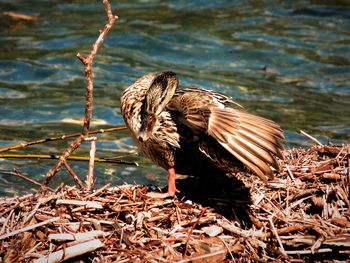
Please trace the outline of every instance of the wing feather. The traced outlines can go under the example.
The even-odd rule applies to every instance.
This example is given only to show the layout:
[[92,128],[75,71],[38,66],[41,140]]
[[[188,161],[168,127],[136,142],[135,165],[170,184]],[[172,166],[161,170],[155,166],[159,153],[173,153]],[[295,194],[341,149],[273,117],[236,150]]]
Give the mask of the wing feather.
[[[277,124],[270,120],[244,112],[244,111],[225,106],[216,96],[211,96],[211,92],[201,89],[196,92],[195,87],[190,90],[182,91],[176,93],[169,105],[169,110],[175,110],[177,114],[181,116],[182,122],[187,126],[214,138],[226,151],[237,159],[257,175],[266,183],[266,176],[273,179],[273,171],[271,167],[279,170],[279,166],[275,157],[283,158],[281,150],[284,149],[279,140],[284,138],[283,132]],[[210,155],[218,158],[214,153]],[[225,99],[230,102],[229,98]],[[226,157],[222,156],[223,160]]]
[[231,108],[224,108],[210,107],[211,114],[208,123],[208,134],[212,136],[228,151],[243,163],[266,182],[264,175],[273,178],[273,172],[270,166],[279,169],[279,166],[277,161],[273,155],[282,157],[281,151],[282,147],[278,140],[283,134],[277,125],[273,122],[260,117],[254,118],[256,116],[245,113],[239,110],[235,110]]

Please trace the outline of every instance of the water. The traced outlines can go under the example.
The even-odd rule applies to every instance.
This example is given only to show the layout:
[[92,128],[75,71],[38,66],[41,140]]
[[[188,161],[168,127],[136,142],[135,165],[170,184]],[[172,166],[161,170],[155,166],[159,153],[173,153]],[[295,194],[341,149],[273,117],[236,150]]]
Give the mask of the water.
[[[108,36],[94,62],[95,85],[94,90],[94,122],[91,129],[110,127],[123,124],[119,108],[119,99],[123,89],[145,73],[170,69],[178,73],[182,85],[199,85],[230,94],[249,111],[274,120],[285,130],[287,147],[310,145],[310,141],[298,133],[300,128],[324,142],[342,143],[349,140],[350,126],[350,1],[214,1],[197,0],[193,1],[146,1],[112,1],[113,10],[120,18]],[[106,19],[103,6],[97,1],[5,1],[0,4],[0,11],[10,11],[40,16],[37,22],[16,21],[4,16],[0,16],[0,147],[31,140],[80,131],[82,126],[76,122],[84,116],[84,78],[82,64],[75,58],[76,52],[87,53]],[[141,167],[96,164],[97,186],[109,182],[116,184],[127,182],[164,184],[166,177],[164,172],[142,157],[132,155],[123,159],[139,161]],[[127,132],[98,135],[97,156],[112,157],[129,154],[135,150]],[[43,180],[45,173],[56,161],[29,159],[0,159],[0,170],[16,169],[38,180]],[[29,192],[33,186],[18,178],[0,174],[0,195]],[[37,145],[15,152],[38,154],[61,154],[71,141],[62,141]],[[53,188],[63,182],[72,183],[70,176],[62,169],[52,182]],[[80,175],[85,176],[87,163],[70,162]],[[87,155],[90,145],[85,142],[75,155]]]

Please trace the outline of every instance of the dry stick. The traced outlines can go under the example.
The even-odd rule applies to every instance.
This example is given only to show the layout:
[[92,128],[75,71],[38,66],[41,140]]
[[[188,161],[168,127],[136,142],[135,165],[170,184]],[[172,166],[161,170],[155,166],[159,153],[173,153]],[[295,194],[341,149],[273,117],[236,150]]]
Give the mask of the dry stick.
[[[0,170],[0,174],[14,175],[26,180],[32,183],[33,184],[38,185],[36,186],[44,187],[44,185],[35,180],[30,178],[24,174],[22,174],[15,170],[13,171],[8,171]],[[53,189],[48,187],[48,191],[49,190],[53,192],[55,191]]]
[[291,172],[290,168],[288,164],[285,164],[286,168],[288,172],[288,174],[292,180],[295,186],[297,187],[297,183],[294,176],[293,175],[292,170]]
[[300,130],[301,135],[302,134],[308,138],[315,142],[320,146],[324,146],[323,145],[322,143],[312,136],[308,134],[302,130]]
[[[4,223],[3,224],[3,225],[0,231],[0,235],[2,235],[5,231],[9,221],[12,216],[13,212],[14,214],[15,209],[13,208],[14,209],[10,209],[9,215],[7,217]],[[2,216],[3,215],[7,213],[2,213],[1,218]]]
[[53,168],[52,168],[47,172],[45,181],[44,186],[47,187],[52,177],[57,173],[60,168],[71,154],[73,151],[79,147],[84,138],[84,136],[82,133],[68,148],[64,153],[59,159],[59,160]]
[[14,12],[3,12],[2,14],[6,16],[10,17],[17,20],[22,20],[32,22],[36,22],[34,21],[38,20],[38,16],[32,16],[20,13]]
[[85,189],[86,187],[86,185],[81,180],[76,173],[68,163],[65,159],[63,163],[68,172],[70,173],[77,184],[81,189]]
[[348,192],[350,192],[350,147],[348,150],[348,156],[347,160],[348,168],[347,178],[348,184]]
[[81,243],[68,247],[63,247],[63,249],[53,252],[48,255],[35,260],[32,262],[38,263],[57,262],[61,262],[71,258],[75,257],[94,251],[99,248],[103,247],[105,245],[98,239],[95,239]]
[[30,214],[26,217],[23,223],[24,224],[25,224],[30,221],[37,211],[42,204],[41,202],[37,202],[36,206],[34,208]]
[[195,227],[199,222],[201,218],[204,214],[206,210],[206,208],[203,208],[200,215],[199,216],[196,221],[192,226],[188,234],[188,237],[187,238],[185,250],[183,256],[186,256],[187,254],[190,238]]
[[222,237],[219,237],[222,242],[225,246],[232,260],[235,261],[235,259],[233,255],[230,250],[230,249],[225,241]]
[[[58,159],[62,157],[60,155],[40,154],[0,154],[0,158],[23,158],[44,159]],[[134,162],[125,161],[119,160],[115,158],[103,158],[95,157],[95,162],[110,163],[124,164],[129,165],[133,165],[138,166],[138,163]],[[85,156],[72,156],[72,155],[67,158],[67,160],[80,161],[89,161],[90,159],[89,157]]]
[[[310,226],[305,224],[293,224],[293,225],[277,229],[277,234],[280,235],[284,235],[292,233],[292,232],[303,231],[306,229],[310,228]],[[270,238],[272,234],[271,232],[267,232],[266,234],[266,238]]]
[[[208,258],[225,253],[227,252],[224,250],[217,250],[219,251],[214,251],[214,252],[198,256],[182,260],[178,261],[178,263],[196,262],[202,262],[200,261],[198,260],[203,260],[203,263],[204,261],[205,263],[204,259]],[[209,261],[205,261],[208,262],[212,262],[208,260]]]
[[115,221],[113,225],[115,232],[119,237],[127,246],[131,246],[132,244],[132,243],[129,238],[126,232],[125,234],[121,225],[120,225],[118,221]]
[[278,234],[277,230],[274,225],[273,223],[272,216],[271,216],[268,218],[273,231],[279,244],[280,248],[280,250],[283,256],[287,257],[287,255],[282,242]]
[[78,52],[77,56],[84,65],[85,67],[85,74],[87,83],[85,97],[86,98],[85,105],[85,115],[83,129],[81,134],[88,135],[89,132],[90,122],[92,115],[93,93],[92,64],[99,47],[101,46],[106,36],[112,27],[118,17],[112,14],[111,7],[108,0],[103,0],[103,4],[105,5],[105,10],[107,14],[108,18],[108,22],[103,29],[95,43],[93,44],[92,49],[88,57],[86,58],[79,53]]
[[51,242],[52,240],[59,241],[86,241],[93,238],[105,237],[109,235],[110,235],[110,233],[99,230],[95,230],[87,232],[71,233],[53,233],[48,235],[48,238]]
[[312,254],[319,253],[328,253],[332,252],[334,253],[332,249],[330,248],[320,248],[322,249],[318,249],[314,251],[310,250],[312,249],[307,249],[291,251],[286,251],[287,254],[291,255],[295,254],[302,255]]
[[111,7],[108,0],[102,0],[108,17],[108,22],[103,29],[95,43],[93,45],[91,52],[87,58],[83,57],[79,52],[77,56],[81,61],[84,65],[85,69],[86,84],[85,99],[85,113],[84,122],[83,126],[82,133],[68,148],[53,168],[49,170],[46,176],[45,185],[46,187],[53,176],[54,176],[73,151],[78,148],[84,139],[88,136],[90,127],[90,122],[92,117],[93,95],[92,65],[93,60],[96,54],[98,49],[102,44],[105,37],[111,28],[118,17],[112,14]]
[[95,201],[84,201],[80,200],[66,199],[57,199],[56,204],[58,205],[63,204],[68,205],[83,206],[86,208],[101,209],[103,208],[103,204],[101,202]]
[[91,142],[90,156],[88,173],[87,178],[86,185],[87,183],[87,190],[90,191],[91,191],[92,187],[94,183],[93,176],[94,167],[94,163],[96,148],[96,142],[97,138],[96,137],[92,137],[88,139],[85,140],[90,140]]
[[87,199],[95,196],[98,195],[108,188],[110,188],[108,187],[112,184],[111,183],[107,183],[107,184],[95,191],[89,195],[85,197]]
[[11,232],[0,236],[0,240],[16,235],[20,233],[28,231],[44,225],[54,222],[60,219],[60,217],[56,217],[43,221],[39,223],[31,225],[25,227]]
[[[0,152],[4,152],[8,151],[27,147],[31,145],[41,144],[42,143],[54,141],[63,140],[80,136],[82,134],[80,133],[75,133],[71,134],[68,134],[52,137],[40,139],[33,141],[24,142],[17,144],[12,145],[5,147],[0,148]],[[91,131],[89,132],[90,136],[92,134],[96,134],[108,132],[119,131],[126,130],[126,126],[118,126],[112,128],[102,129]]]

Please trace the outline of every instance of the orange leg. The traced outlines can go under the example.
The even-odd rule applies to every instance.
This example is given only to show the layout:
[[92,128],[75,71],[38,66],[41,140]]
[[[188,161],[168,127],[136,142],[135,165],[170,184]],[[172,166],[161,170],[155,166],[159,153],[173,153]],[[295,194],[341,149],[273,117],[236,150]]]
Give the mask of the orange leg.
[[179,192],[176,188],[175,179],[176,181],[176,176],[175,169],[173,168],[169,168],[168,171],[168,194],[171,196],[175,196],[176,193]]
[[177,192],[179,192],[176,188],[175,179],[176,181],[176,176],[175,169],[173,168],[169,168],[168,171],[168,192],[166,193],[156,193],[152,192],[145,194],[149,197],[154,198],[161,198],[174,197]]

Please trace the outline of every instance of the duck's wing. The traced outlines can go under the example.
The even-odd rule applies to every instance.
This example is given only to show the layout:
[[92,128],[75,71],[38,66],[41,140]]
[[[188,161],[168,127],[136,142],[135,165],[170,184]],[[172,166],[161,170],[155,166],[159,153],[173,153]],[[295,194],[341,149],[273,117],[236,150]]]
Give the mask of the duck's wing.
[[217,92],[213,92],[198,88],[178,90],[168,105],[169,110],[177,113],[178,121],[197,132],[202,132],[212,137],[225,149],[262,179],[266,182],[266,176],[273,179],[273,172],[270,166],[279,169],[278,163],[275,157],[283,158],[281,151],[283,148],[279,140],[284,137],[282,131],[278,125],[272,121],[248,113],[240,109],[235,109],[226,105],[231,104],[235,104],[231,98]]

